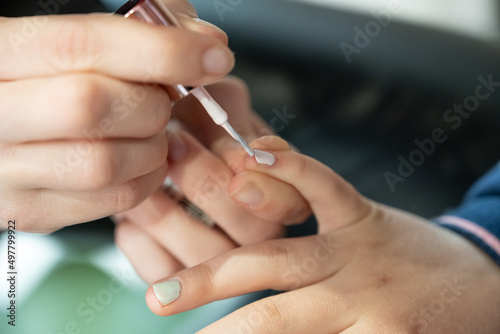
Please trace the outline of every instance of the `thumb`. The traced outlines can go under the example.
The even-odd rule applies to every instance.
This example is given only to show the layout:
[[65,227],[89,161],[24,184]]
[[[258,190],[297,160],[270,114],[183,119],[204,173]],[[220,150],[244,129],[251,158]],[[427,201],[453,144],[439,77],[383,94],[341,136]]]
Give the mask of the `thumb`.
[[372,212],[372,204],[355,190],[353,186],[346,181],[328,167],[313,158],[291,151],[268,151],[274,158],[275,162],[271,166],[264,164],[259,164],[254,157],[245,156],[244,165],[247,170],[260,172],[292,185],[307,201],[318,220],[320,233],[326,230],[337,229],[357,222],[363,219]]

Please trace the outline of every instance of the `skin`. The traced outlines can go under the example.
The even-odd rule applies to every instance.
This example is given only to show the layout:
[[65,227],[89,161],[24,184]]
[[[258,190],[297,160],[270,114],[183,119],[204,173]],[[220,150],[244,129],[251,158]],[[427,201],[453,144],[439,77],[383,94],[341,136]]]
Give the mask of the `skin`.
[[[150,288],[147,294],[148,305],[157,314],[168,315],[184,311],[212,301],[252,291],[271,288],[289,292],[247,306],[205,329],[201,333],[235,332],[247,325],[255,333],[374,333],[463,332],[499,333],[498,298],[500,290],[499,269],[486,255],[462,238],[433,226],[421,219],[371,202],[363,198],[334,173],[314,160],[288,151],[288,145],[280,140],[267,137],[253,143],[254,147],[273,151],[278,163],[271,167],[258,166],[218,131],[208,128],[206,118],[173,113],[184,125],[184,131],[165,133],[163,129],[170,117],[170,100],[162,86],[177,83],[192,85],[211,83],[222,78],[232,67],[231,56],[222,70],[205,71],[201,55],[210,48],[227,51],[225,34],[210,25],[190,20],[197,15],[185,1],[167,1],[187,30],[165,29],[106,15],[66,16],[51,17],[33,40],[14,47],[4,34],[0,44],[4,60],[0,65],[1,118],[0,153],[3,168],[0,177],[0,218],[3,223],[14,217],[21,231],[48,232],[69,225],[113,214],[136,206],[157,189],[171,164],[170,175],[188,197],[204,208],[218,223],[218,228],[211,230],[183,214],[174,202],[157,192],[138,208],[118,216],[117,240],[146,280],[153,281],[189,267],[173,276],[182,283],[181,297],[168,306],[161,306]],[[224,99],[230,88],[239,98],[246,94],[240,84],[233,80],[212,87],[212,94],[231,112],[233,125],[248,138],[262,136],[263,124],[240,99]],[[281,236],[285,226],[308,217],[311,207],[321,224],[318,236],[297,239],[261,241]],[[209,196],[208,201],[196,197],[196,190],[219,172],[227,176],[227,195]],[[264,202],[256,206],[241,204],[233,194],[245,184],[252,184],[265,194]],[[15,33],[22,30],[23,20],[1,18],[1,30]],[[66,163],[69,156],[76,159],[65,174],[54,172],[54,162]],[[116,102],[129,101],[126,117],[119,119]],[[196,110],[191,100],[178,102],[178,110]],[[130,93],[139,85],[145,97],[130,101]],[[90,142],[84,134],[102,128],[108,129]],[[166,159],[169,144],[177,153]],[[179,154],[179,141],[186,146],[185,154]],[[206,166],[204,174],[196,165]],[[80,152],[76,158],[70,152]]]
[[[189,97],[178,102],[173,111],[173,119],[183,123],[182,130],[178,128],[170,130],[169,176],[188,198],[217,221],[217,228],[211,229],[190,216],[160,189],[137,207],[114,217],[118,223],[115,231],[117,244],[130,260],[145,281],[151,283],[186,267],[190,267],[210,258],[241,246],[284,236],[285,226],[304,221],[312,213],[309,205],[298,191],[287,183],[261,173],[245,172],[243,161],[246,152],[221,128],[217,127],[195,99]],[[254,138],[270,132],[265,124],[251,109],[247,89],[240,80],[231,77],[206,88],[228,113],[231,124],[246,138]],[[267,195],[260,205],[253,207],[235,201],[233,193],[249,183]],[[282,140],[273,140],[268,144],[276,150],[288,150],[290,145]],[[179,149],[175,143],[183,142],[183,156],[178,155]],[[265,136],[259,140],[265,144],[269,137]]]
[[[16,218],[19,231],[38,232],[50,232],[65,226],[104,217],[136,206],[156,190],[167,173],[168,135],[163,131],[170,117],[170,99],[164,87],[173,84],[199,85],[218,81],[230,71],[234,64],[233,54],[227,47],[227,36],[219,29],[205,22],[195,22],[196,12],[186,0],[164,0],[186,29],[164,28],[116,16],[99,14],[44,17],[43,26],[38,28],[34,36],[24,34],[27,18],[0,18],[0,47],[2,58],[0,65],[0,118],[0,159],[2,166],[0,173],[0,224]],[[219,65],[205,66],[203,55],[209,50],[218,50]]]
[[[211,176],[213,172],[221,176],[214,186],[223,188],[241,166],[242,153],[225,132],[215,125],[195,99],[189,98],[177,102],[173,111],[167,86],[173,84],[197,85],[220,81],[234,65],[233,53],[227,48],[227,35],[218,28],[204,21],[194,20],[198,14],[186,0],[163,0],[185,29],[155,26],[134,20],[125,20],[121,17],[101,14],[40,17],[37,22],[32,18],[0,18],[0,29],[6,33],[0,36],[0,49],[4,57],[0,65],[0,115],[3,121],[0,125],[0,229],[10,220],[16,220],[18,231],[47,233],[69,225],[85,222],[129,210],[144,202],[143,207],[154,206],[157,201],[169,203],[159,189],[168,173],[189,197],[195,197],[199,181],[210,188],[213,183]],[[268,217],[268,205],[264,205],[251,216],[228,196],[222,197],[206,196],[192,199],[197,205],[210,207],[207,212],[220,220],[218,232],[207,232],[215,237],[208,247],[182,260],[190,265],[238,246],[282,236],[285,224],[298,223],[311,214],[307,204],[293,187],[273,180],[275,189],[286,191],[297,205],[287,211],[281,210]],[[229,91],[235,98],[223,104],[230,112],[232,125],[247,138],[257,138],[266,124],[250,110],[246,88],[238,79],[231,78],[210,88],[217,100]],[[175,163],[176,154],[171,153],[167,161],[169,142],[178,136],[164,129],[172,117],[172,123],[182,123],[185,131],[193,134],[188,159]],[[179,216],[191,223],[192,228],[186,231],[179,223],[171,223],[169,227],[172,231],[178,225],[179,240],[190,239],[192,233],[206,233],[206,228],[182,214],[176,204],[170,201],[171,221],[178,221]],[[217,59],[225,58],[219,53],[225,51],[227,58],[217,71],[203,66],[205,52],[218,49]],[[132,241],[136,231],[125,223],[117,229],[118,240]],[[44,26],[38,28],[35,36],[22,35],[29,19]],[[186,166],[194,166],[192,161],[206,167],[192,174],[182,170]],[[164,270],[157,274],[143,276],[152,281],[167,275]],[[165,252],[164,244],[147,244],[161,254]],[[165,223],[162,230],[147,229],[143,239],[153,232],[166,233]],[[140,250],[127,252],[132,258],[142,254]],[[173,268],[179,268],[179,260],[171,260]],[[8,36],[21,36],[14,41]]]
[[[210,166],[210,176],[229,167],[234,175],[227,183],[227,193],[218,193],[209,203],[220,201],[225,204],[218,208],[215,204],[206,206],[220,227],[210,229],[185,215],[175,202],[159,192],[135,209],[120,215],[116,235],[118,244],[130,259],[141,276],[148,282],[178,280],[182,288],[179,298],[168,305],[161,305],[150,286],[146,294],[147,305],[155,314],[167,316],[186,311],[214,301],[265,289],[273,289],[286,292],[245,306],[199,332],[201,334],[218,333],[403,333],[496,333],[500,332],[500,299],[500,269],[489,257],[466,239],[418,217],[373,202],[363,197],[349,184],[327,167],[312,158],[290,151],[289,145],[281,139],[271,136],[262,137],[251,143],[252,147],[272,152],[277,162],[272,166],[259,165],[240,148],[235,147],[214,132],[202,133],[200,143],[188,133],[200,125],[187,122],[188,126],[174,134],[188,147],[171,165],[171,175],[186,193],[200,189],[194,179],[207,177],[196,165]],[[292,239],[281,239],[253,242],[249,239],[238,242],[238,227],[247,235],[260,228],[263,234],[279,225],[284,226],[293,221],[293,208],[300,208],[299,212],[313,211],[319,223],[319,235]],[[248,98],[240,88],[241,83],[232,79],[211,87],[212,92],[228,112],[237,111],[229,117],[237,123],[246,118],[256,127],[259,123],[246,102]],[[235,216],[241,224],[233,227],[227,215],[222,208],[238,203],[250,219],[272,215],[274,224],[257,227],[244,221],[239,214]],[[241,202],[233,195],[235,190],[248,183],[254,183],[265,195],[265,202],[253,208]],[[193,107],[187,99],[183,107]],[[178,151],[178,143],[172,151]]]
[[214,301],[265,289],[281,290],[285,293],[267,298],[244,307],[202,330],[198,334],[222,333],[371,333],[499,333],[500,326],[500,268],[485,254],[465,239],[418,217],[369,201],[357,193],[353,187],[328,168],[312,158],[285,150],[274,151],[271,139],[266,145],[278,162],[271,167],[257,164],[253,158],[244,157],[246,171],[264,174],[290,184],[299,191],[310,205],[319,223],[319,235],[293,239],[273,240],[239,248],[166,278],[179,280],[182,287],[180,298],[168,305],[161,305],[150,286],[147,292],[146,299],[151,310],[158,315],[166,316],[189,310]]

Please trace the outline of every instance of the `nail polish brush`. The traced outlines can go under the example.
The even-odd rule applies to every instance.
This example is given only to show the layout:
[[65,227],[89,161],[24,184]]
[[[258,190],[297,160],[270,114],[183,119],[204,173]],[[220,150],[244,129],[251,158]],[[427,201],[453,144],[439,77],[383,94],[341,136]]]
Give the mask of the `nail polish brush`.
[[[254,151],[232,126],[228,123],[228,115],[224,110],[213,98],[203,86],[193,87],[189,87],[181,85],[174,85],[172,88],[177,95],[176,98],[182,98],[190,94],[194,95],[199,101],[216,124],[224,128],[231,137],[238,141],[248,154],[253,157],[255,155]],[[115,13],[123,15],[126,18],[131,18],[150,23],[159,25],[180,27],[180,24],[172,13],[161,1],[153,0],[129,0]]]

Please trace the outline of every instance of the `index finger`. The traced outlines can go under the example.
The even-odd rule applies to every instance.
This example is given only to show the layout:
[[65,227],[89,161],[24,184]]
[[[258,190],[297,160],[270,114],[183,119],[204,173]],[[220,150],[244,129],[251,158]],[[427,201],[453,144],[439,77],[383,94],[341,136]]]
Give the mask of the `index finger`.
[[[270,165],[258,163],[254,157],[245,156],[244,163],[247,170],[261,173],[275,178],[291,185],[300,193],[309,204],[318,221],[318,225],[320,233],[326,230],[336,229],[353,224],[362,220],[374,212],[372,203],[357,192],[354,187],[325,165],[310,157],[291,151],[272,151],[266,153],[273,156],[274,164]],[[264,151],[254,150],[260,152],[266,154]]]
[[0,66],[1,80],[13,80],[31,77],[48,76],[66,72],[85,71],[99,72],[125,80],[173,84],[198,85],[218,80],[230,71],[234,64],[234,55],[220,39],[204,34],[174,27],[162,27],[134,20],[127,20],[119,16],[99,14],[84,15],[48,16],[26,18],[4,18],[0,20],[0,30],[4,32],[0,37],[0,50],[3,57]]
[[[238,248],[190,268],[185,269],[165,279],[158,281],[151,285],[146,293],[146,298],[149,308],[155,313],[161,316],[171,315],[199,307],[217,300],[221,300],[257,291],[272,289],[282,291],[293,290],[323,281],[340,270],[346,264],[347,248],[339,248],[339,243],[332,234],[320,236],[274,240]],[[297,270],[307,259],[315,258],[321,264],[307,274],[297,276]]]

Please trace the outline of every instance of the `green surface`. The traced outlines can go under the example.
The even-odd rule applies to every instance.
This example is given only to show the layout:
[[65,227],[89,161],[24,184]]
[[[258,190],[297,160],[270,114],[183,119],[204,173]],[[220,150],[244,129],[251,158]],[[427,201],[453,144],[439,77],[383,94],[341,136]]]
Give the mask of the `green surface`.
[[90,264],[68,262],[59,264],[28,299],[18,310],[17,325],[15,329],[10,326],[6,328],[7,332],[29,334],[33,333],[48,334],[73,333],[151,333],[180,333],[188,321],[192,322],[203,309],[196,310],[167,318],[161,318],[151,313],[145,303],[143,294],[145,290],[139,291],[129,288],[126,278],[119,279],[110,276]]
[[[37,236],[18,234],[18,250],[23,252],[19,254],[16,294],[16,327],[9,326],[6,314],[7,296],[6,291],[2,291],[0,298],[1,311],[0,334],[136,334],[140,333],[157,334],[193,334],[256,297],[249,295],[210,304],[194,310],[170,317],[160,317],[152,313],[147,307],[145,300],[147,285],[140,280],[127,261],[111,242],[103,240],[97,236],[80,235],[62,238],[62,242],[50,236]],[[37,272],[38,268],[52,269],[47,273]],[[0,240],[0,250],[5,248],[4,240]],[[54,248],[48,247],[49,243],[58,247]],[[7,286],[0,285],[4,290]],[[28,278],[33,278],[30,284]]]

